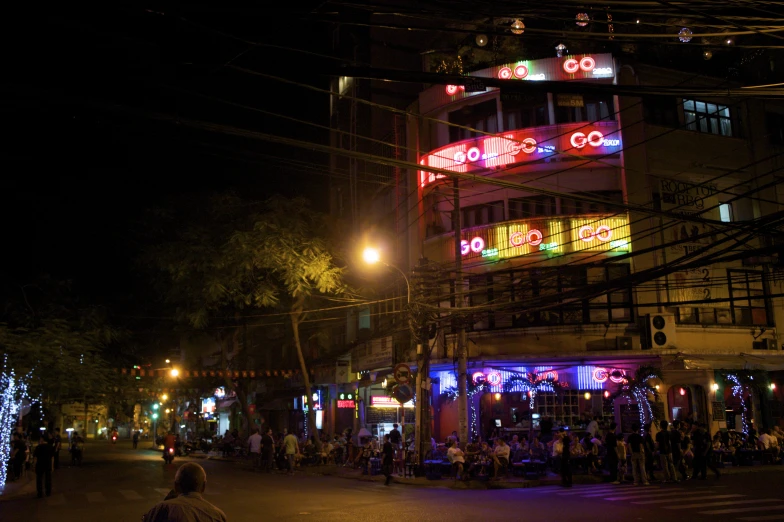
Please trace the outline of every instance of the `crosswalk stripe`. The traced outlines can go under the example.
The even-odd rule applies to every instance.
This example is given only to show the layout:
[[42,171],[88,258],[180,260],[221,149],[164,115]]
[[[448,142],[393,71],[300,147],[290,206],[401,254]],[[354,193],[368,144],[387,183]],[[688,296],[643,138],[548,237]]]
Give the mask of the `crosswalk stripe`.
[[769,521],[784,520],[784,515],[771,515],[769,516],[745,517],[737,519],[739,520],[755,522],[758,521]]
[[752,504],[770,502],[780,502],[782,499],[754,499],[752,500],[737,500],[721,502],[717,502],[704,504],[695,504],[672,506],[665,507],[665,509],[699,509],[711,507],[728,506],[746,504]]
[[629,495],[634,494],[638,492],[656,491],[662,489],[657,486],[642,486],[644,487],[628,488],[620,489],[618,488],[606,490],[599,492],[591,492],[591,494],[581,495],[582,497],[587,498],[598,497],[608,495]]
[[752,511],[780,510],[784,510],[784,505],[777,506],[770,506],[750,507],[733,509],[729,509],[706,511],[700,511],[699,514],[716,514],[718,515],[723,514],[742,513]]
[[651,499],[659,497],[671,497],[690,496],[694,496],[693,492],[680,491],[676,490],[665,492],[660,490],[658,491],[652,491],[648,493],[642,493],[634,495],[612,496],[605,498],[605,500],[636,500]]
[[47,498],[46,501],[47,505],[52,506],[60,506],[66,503],[64,494],[56,494]]
[[95,503],[99,503],[107,501],[102,492],[87,492],[86,495],[88,502]]
[[[642,502],[633,502],[633,504],[662,504],[675,501],[680,502],[689,501],[692,499],[686,498],[678,498],[676,499],[668,498],[666,499],[661,499]],[[732,494],[730,495],[716,495],[703,497],[699,499],[700,502],[704,501],[727,499],[725,498],[742,497],[746,495],[738,494]],[[673,509],[680,508],[683,506],[679,504],[675,507],[667,507],[667,509]]]
[[123,496],[127,500],[139,500],[143,499],[143,497],[133,490],[119,490],[119,491]]

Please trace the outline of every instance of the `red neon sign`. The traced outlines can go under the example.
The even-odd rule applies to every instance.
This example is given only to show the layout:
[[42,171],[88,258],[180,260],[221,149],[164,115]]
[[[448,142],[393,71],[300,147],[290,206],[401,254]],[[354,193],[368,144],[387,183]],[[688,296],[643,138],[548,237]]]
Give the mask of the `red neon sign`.
[[543,235],[541,231],[537,229],[531,229],[526,235],[519,231],[513,232],[510,236],[510,244],[514,247],[520,247],[527,243],[533,246],[537,246],[541,244],[543,239]]
[[[435,150],[419,159],[423,168],[428,166],[459,173],[474,172],[487,169],[500,168],[528,161],[533,161],[552,157],[564,152],[586,156],[611,154],[617,152],[621,146],[621,140],[617,137],[617,126],[614,121],[606,124],[590,126],[579,123],[533,129],[524,129],[510,132],[500,135],[460,141]],[[444,175],[428,172],[424,169],[419,171],[421,187],[445,177]]]
[[337,408],[353,409],[355,406],[355,404],[353,400],[338,400],[337,403]]
[[594,238],[604,242],[606,242],[610,240],[612,236],[612,230],[609,226],[603,225],[598,226],[595,230],[591,225],[583,225],[578,232],[580,238],[585,242],[591,242]]

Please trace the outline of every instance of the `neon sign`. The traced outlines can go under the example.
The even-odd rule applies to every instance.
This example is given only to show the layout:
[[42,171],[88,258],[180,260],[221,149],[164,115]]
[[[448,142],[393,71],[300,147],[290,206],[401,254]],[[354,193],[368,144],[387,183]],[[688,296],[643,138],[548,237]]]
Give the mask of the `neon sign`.
[[355,402],[352,400],[337,400],[337,408],[344,409],[353,409],[355,406]]
[[427,166],[458,173],[465,173],[505,167],[528,161],[544,160],[562,154],[575,154],[581,156],[604,156],[618,152],[621,146],[621,139],[605,137],[616,135],[618,126],[614,121],[590,126],[577,123],[511,131],[497,136],[489,136],[461,141],[436,149],[418,160],[423,169],[419,171],[421,188],[447,176],[441,173],[427,172]]
[[485,242],[483,238],[479,237],[475,237],[470,240],[470,242],[462,239],[461,244],[461,255],[465,256],[471,252],[478,253],[482,252],[485,248]]
[[[399,408],[401,407],[401,403],[391,397],[385,396],[371,396],[371,406],[379,408]],[[402,406],[406,408],[413,408],[413,401],[410,401],[402,405]]]
[[595,238],[603,242],[609,241],[612,236],[612,230],[607,225],[600,225],[595,229],[590,225],[585,225],[580,228],[578,234],[581,239],[586,242],[590,242]]
[[587,72],[593,70],[596,64],[595,60],[589,56],[587,56],[579,60],[571,58],[564,61],[563,66],[564,71],[569,74],[573,74],[581,70]]
[[619,384],[623,383],[626,379],[626,370],[614,368],[609,370],[607,368],[597,367],[593,371],[592,376],[593,380],[598,383],[605,383],[608,379],[614,383]]
[[532,246],[537,246],[541,244],[543,239],[543,235],[541,231],[537,229],[531,229],[525,234],[519,231],[513,232],[510,236],[509,243],[514,247],[520,247],[527,243]]
[[481,253],[482,257],[486,258],[487,257],[497,257],[499,253],[499,252],[497,248],[492,248],[494,249],[490,249],[482,250]]
[[475,372],[472,376],[472,380],[474,384],[486,383],[491,386],[497,386],[501,385],[502,381],[502,375],[500,371],[496,370],[492,370],[486,374],[482,372]]
[[629,251],[629,227],[625,218],[607,218],[601,219],[587,217],[571,220],[573,250],[603,250],[612,249]]

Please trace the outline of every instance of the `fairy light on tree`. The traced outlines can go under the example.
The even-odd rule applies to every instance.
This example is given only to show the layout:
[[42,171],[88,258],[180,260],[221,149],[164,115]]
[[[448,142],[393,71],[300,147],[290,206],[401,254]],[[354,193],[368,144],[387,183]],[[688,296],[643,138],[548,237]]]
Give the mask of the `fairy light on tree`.
[[24,379],[18,379],[13,369],[8,368],[5,357],[3,367],[0,373],[0,463],[0,488],[5,486],[7,479],[7,467],[5,463],[10,459],[10,443],[12,434],[18,420],[19,412],[22,406],[22,402],[27,396],[27,387],[26,383],[29,379],[29,375]]
[[639,407],[639,417],[641,431],[648,422],[655,422],[655,419],[649,396],[653,396],[656,401],[658,398],[658,392],[657,387],[650,385],[649,381],[653,379],[661,379],[661,370],[651,366],[639,366],[633,378],[625,377],[621,384],[619,389],[608,398],[609,402],[614,402],[618,398],[623,398],[631,402],[637,403]]

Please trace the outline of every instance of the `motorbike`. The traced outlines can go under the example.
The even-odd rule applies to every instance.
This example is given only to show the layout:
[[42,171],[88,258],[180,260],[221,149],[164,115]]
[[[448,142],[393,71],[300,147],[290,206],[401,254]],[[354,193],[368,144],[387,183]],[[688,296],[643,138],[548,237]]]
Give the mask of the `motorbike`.
[[163,458],[166,464],[169,464],[173,462],[175,455],[175,450],[173,447],[169,447],[164,449]]
[[116,444],[117,439],[117,435],[115,434],[114,433],[111,437],[111,440],[112,444]]

